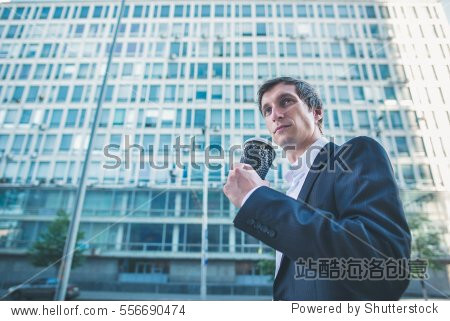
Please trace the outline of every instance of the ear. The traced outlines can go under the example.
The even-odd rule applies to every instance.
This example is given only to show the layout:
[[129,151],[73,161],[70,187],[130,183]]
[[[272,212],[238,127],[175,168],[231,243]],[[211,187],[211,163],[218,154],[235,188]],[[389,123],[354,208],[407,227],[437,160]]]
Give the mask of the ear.
[[314,110],[313,111],[314,119],[315,123],[316,123],[323,118],[323,109],[316,109]]

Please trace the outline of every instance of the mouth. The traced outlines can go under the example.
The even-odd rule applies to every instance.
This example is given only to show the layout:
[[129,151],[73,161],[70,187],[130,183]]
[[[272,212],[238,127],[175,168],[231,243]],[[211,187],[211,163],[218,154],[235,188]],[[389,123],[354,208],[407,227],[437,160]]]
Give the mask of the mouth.
[[275,129],[274,134],[275,134],[281,130],[281,131],[286,128],[290,127],[292,125],[283,125],[279,126]]

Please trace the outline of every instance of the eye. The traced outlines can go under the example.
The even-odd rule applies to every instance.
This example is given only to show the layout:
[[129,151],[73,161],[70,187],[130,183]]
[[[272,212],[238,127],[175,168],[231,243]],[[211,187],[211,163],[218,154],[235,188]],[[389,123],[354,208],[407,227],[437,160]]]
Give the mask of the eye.
[[285,106],[292,102],[292,99],[288,98],[283,98],[281,101],[281,106]]
[[266,117],[270,115],[272,110],[272,108],[270,107],[265,107],[263,110],[263,116]]

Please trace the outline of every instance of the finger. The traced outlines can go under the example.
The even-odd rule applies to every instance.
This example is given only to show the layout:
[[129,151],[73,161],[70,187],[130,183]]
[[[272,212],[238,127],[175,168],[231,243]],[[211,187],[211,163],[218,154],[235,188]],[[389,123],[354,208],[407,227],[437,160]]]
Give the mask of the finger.
[[237,168],[243,168],[245,164],[241,163],[234,163],[232,166],[232,168],[233,170]]
[[244,165],[243,168],[244,169],[249,170],[253,170],[253,167],[252,166],[248,164],[242,164]]

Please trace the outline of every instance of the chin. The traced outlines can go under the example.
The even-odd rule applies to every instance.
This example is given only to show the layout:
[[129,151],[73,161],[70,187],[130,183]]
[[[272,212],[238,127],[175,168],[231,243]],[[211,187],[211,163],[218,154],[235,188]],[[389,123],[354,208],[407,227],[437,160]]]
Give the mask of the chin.
[[285,148],[289,146],[294,146],[294,148],[297,144],[297,143],[293,137],[282,137],[279,139],[275,140],[275,141],[277,144],[278,145],[284,149]]

